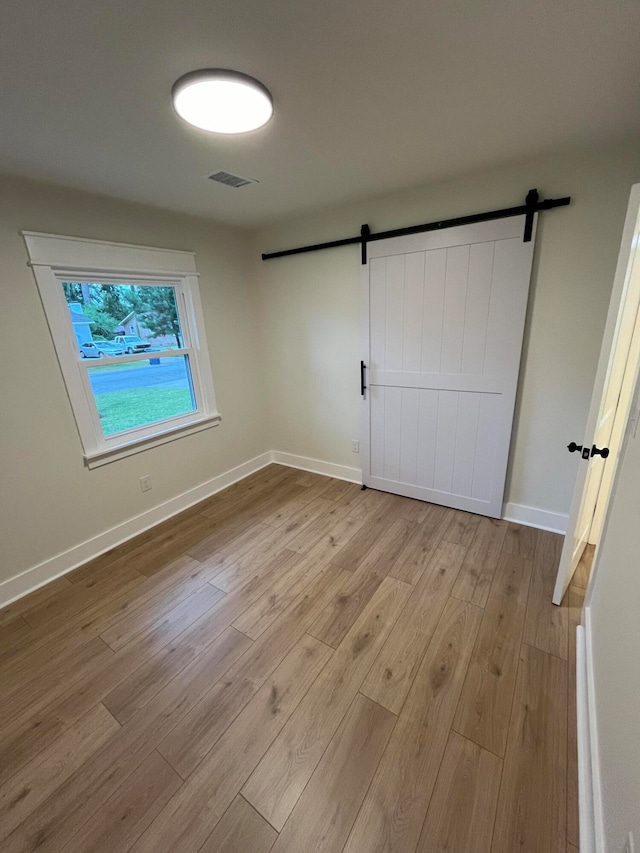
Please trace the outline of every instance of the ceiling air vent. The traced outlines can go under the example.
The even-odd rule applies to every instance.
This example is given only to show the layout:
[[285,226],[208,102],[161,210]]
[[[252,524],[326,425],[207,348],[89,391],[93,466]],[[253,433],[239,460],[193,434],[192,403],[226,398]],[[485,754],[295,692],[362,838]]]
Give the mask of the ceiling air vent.
[[239,188],[260,182],[256,181],[258,180],[245,178],[220,170],[207,175],[207,179],[235,188]]

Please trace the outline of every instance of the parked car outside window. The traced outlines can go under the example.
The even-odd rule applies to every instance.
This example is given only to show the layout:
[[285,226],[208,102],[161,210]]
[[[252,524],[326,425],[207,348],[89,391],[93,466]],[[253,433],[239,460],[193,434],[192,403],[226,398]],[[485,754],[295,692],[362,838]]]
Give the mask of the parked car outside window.
[[117,356],[124,355],[125,351],[123,347],[111,341],[101,341],[96,343],[102,355],[109,356]]
[[124,347],[125,353],[130,354],[145,352],[151,348],[151,344],[142,340],[139,336],[133,335],[119,335],[114,338],[114,342],[116,345]]
[[103,356],[117,356],[125,354],[125,349],[121,346],[109,341],[91,341],[80,344],[80,353],[82,358],[99,358]]
[[94,342],[85,342],[80,345],[80,353],[81,357],[86,358],[98,358],[102,357],[102,354]]

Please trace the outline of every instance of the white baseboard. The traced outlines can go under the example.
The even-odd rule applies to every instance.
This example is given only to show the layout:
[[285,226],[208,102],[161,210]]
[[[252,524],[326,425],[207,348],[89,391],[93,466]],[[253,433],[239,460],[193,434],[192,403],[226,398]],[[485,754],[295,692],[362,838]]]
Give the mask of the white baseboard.
[[[568,521],[568,515],[510,502],[503,505],[503,516],[505,520],[565,535]],[[362,472],[360,468],[345,466],[279,451],[271,451],[271,461],[281,464],[360,484],[362,480]]]
[[606,853],[605,843],[596,719],[590,610],[588,606],[584,610],[583,619],[584,625],[577,627],[577,656],[576,667],[578,758],[580,853]]
[[[0,583],[0,608],[5,606],[29,593],[162,522],[271,463],[275,463],[359,484],[363,481],[361,469],[279,451],[268,451],[187,491],[84,542],[33,567],[14,577]],[[565,533],[567,516],[517,504],[509,503],[504,506],[504,516],[507,520],[560,533]]]
[[259,470],[272,462],[272,453],[269,451],[227,471],[145,512],[107,530],[11,578],[0,583],[0,608],[5,606],[31,592],[149,529],[236,482]]
[[503,509],[503,517],[505,520],[565,535],[568,521],[568,515],[549,511],[534,507],[509,502],[504,504]]
[[324,475],[343,480],[360,484],[362,481],[362,473],[360,468],[346,466],[279,451],[271,451],[271,461],[283,465],[296,468],[307,471]]

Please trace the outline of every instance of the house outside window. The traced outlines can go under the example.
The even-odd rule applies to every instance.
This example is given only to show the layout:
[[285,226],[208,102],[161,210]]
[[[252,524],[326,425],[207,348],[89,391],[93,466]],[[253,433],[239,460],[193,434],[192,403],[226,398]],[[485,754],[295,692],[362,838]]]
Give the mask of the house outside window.
[[94,322],[82,312],[82,304],[78,302],[70,302],[69,307],[71,320],[74,334],[78,343],[81,344],[86,341],[92,341],[91,326]]
[[216,424],[222,419],[217,409],[201,306],[194,254],[26,232],[24,236],[80,436],[87,465],[91,468]]

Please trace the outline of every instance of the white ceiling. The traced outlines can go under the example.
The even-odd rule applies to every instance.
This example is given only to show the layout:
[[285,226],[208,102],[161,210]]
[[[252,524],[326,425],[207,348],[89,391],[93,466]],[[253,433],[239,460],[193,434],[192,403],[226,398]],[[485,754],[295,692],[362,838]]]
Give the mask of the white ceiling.
[[[12,172],[249,226],[312,208],[531,157],[552,149],[596,145],[640,133],[640,2],[634,0],[337,0],[13,0],[4,3],[0,17],[0,171]],[[274,94],[275,117],[264,129],[229,139],[190,128],[174,115],[169,96],[172,83],[185,72],[204,67],[227,67],[258,77]],[[206,181],[203,176],[217,168],[259,179],[261,184],[237,190]]]

